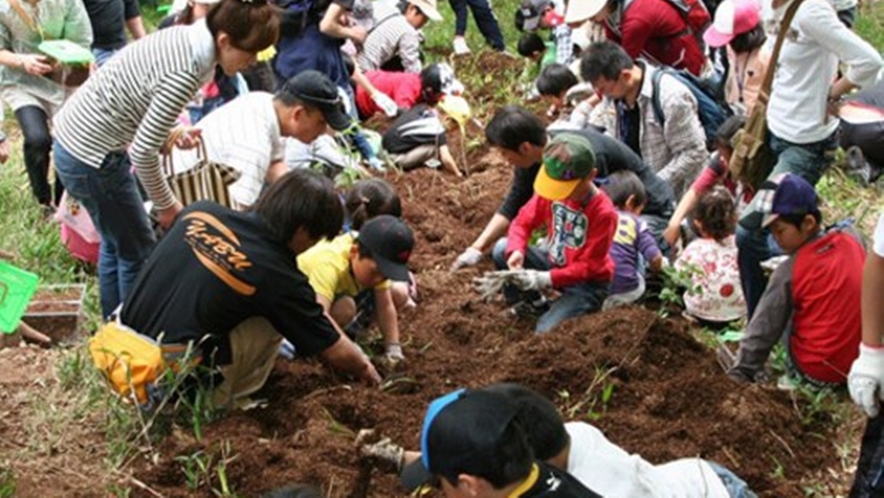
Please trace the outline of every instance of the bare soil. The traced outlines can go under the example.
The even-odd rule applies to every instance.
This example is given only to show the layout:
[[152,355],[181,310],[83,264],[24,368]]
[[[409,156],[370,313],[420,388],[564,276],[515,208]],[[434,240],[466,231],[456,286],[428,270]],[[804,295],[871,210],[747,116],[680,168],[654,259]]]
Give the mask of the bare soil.
[[[191,497],[180,462],[173,457],[204,451],[217,456],[226,441],[235,456],[226,466],[227,479],[236,491],[250,497],[295,482],[315,483],[330,497],[370,496],[375,497],[405,496],[394,477],[360,470],[351,440],[358,429],[373,427],[409,448],[418,448],[421,420],[428,401],[459,386],[480,386],[503,381],[519,382],[541,391],[562,406],[573,418],[590,418],[613,441],[655,463],[694,455],[720,462],[746,479],[762,496],[779,497],[804,496],[802,487],[823,469],[840,468],[828,420],[811,420],[804,426],[791,396],[768,388],[733,384],[719,369],[712,350],[694,340],[683,320],[662,320],[653,312],[635,306],[570,321],[548,335],[534,336],[530,323],[507,318],[500,303],[482,303],[470,288],[470,279],[490,266],[451,275],[446,269],[455,255],[472,240],[495,209],[509,182],[511,170],[486,156],[491,164],[465,181],[433,171],[419,170],[395,179],[404,201],[406,218],[416,232],[418,246],[411,262],[420,282],[421,300],[417,310],[402,320],[407,364],[396,372],[389,372],[383,390],[351,383],[311,361],[280,362],[259,397],[267,399],[267,408],[233,414],[211,425],[202,442],[178,432],[160,444],[161,457],[156,464],[142,463],[135,475],[161,495]],[[613,383],[613,394],[607,403],[601,402],[600,390]],[[196,494],[210,496],[207,485]]]

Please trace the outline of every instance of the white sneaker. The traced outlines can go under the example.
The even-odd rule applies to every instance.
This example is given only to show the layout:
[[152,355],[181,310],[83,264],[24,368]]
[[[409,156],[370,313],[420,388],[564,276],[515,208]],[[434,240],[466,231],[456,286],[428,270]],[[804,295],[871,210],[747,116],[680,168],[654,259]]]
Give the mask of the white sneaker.
[[455,55],[463,55],[470,54],[471,50],[468,45],[464,37],[455,37],[453,42],[453,46]]

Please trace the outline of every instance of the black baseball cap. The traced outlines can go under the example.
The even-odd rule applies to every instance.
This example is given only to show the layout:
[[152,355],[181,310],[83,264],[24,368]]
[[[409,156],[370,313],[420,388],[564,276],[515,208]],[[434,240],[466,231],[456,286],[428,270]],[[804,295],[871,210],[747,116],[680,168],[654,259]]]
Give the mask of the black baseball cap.
[[366,222],[361,228],[358,235],[358,239],[372,254],[372,258],[376,261],[380,271],[387,279],[395,281],[409,281],[409,274],[407,263],[414,246],[414,237],[411,229],[400,219],[391,215],[379,215]]
[[426,413],[421,434],[421,457],[404,468],[400,477],[402,486],[410,492],[432,482],[438,476],[455,476],[462,473],[479,476],[489,474],[502,456],[497,454],[501,437],[516,417],[518,408],[508,397],[495,392],[461,389],[438,398],[431,402]]
[[320,110],[328,123],[335,131],[342,131],[351,126],[352,119],[345,111],[343,102],[337,87],[329,77],[317,70],[306,70],[287,80],[278,93],[292,96],[303,102]]

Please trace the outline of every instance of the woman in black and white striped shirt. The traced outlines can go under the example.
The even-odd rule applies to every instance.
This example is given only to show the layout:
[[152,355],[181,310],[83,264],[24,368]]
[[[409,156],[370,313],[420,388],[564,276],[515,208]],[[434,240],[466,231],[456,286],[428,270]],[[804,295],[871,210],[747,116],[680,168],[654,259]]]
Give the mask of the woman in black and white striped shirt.
[[[162,30],[126,47],[81,87],[60,111],[55,121],[54,159],[57,172],[70,193],[88,210],[102,237],[99,272],[102,313],[107,317],[125,297],[154,243],[155,239],[130,170],[133,165],[154,206],[161,227],[168,228],[182,207],[172,193],[161,171],[158,154],[182,110],[201,86],[211,79],[216,63],[230,76],[256,62],[256,54],[276,42],[279,32],[278,11],[265,0],[223,0],[211,9],[206,19],[191,25]],[[191,136],[178,146],[193,145]]]

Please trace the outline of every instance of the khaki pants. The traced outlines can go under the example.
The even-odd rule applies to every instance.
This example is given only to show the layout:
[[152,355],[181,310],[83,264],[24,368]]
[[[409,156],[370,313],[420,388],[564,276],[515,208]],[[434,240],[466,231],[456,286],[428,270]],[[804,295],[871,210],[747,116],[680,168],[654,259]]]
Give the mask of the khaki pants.
[[438,157],[438,147],[434,144],[429,144],[416,147],[408,152],[403,154],[391,154],[391,158],[400,169],[404,170],[409,170],[417,168],[424,165],[427,161]]
[[244,321],[232,330],[229,337],[231,347],[232,363],[218,368],[225,379],[213,394],[213,404],[219,408],[235,408],[247,401],[246,397],[260,389],[266,381],[273,367],[282,338],[269,321],[258,316]]

